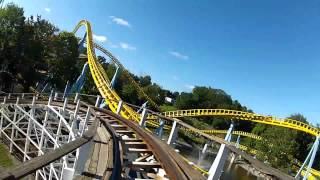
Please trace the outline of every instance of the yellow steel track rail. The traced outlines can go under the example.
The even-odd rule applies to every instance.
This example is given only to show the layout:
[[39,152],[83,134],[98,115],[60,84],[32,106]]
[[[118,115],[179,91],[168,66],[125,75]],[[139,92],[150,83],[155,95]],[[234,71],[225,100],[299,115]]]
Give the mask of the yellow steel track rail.
[[[221,109],[190,109],[188,110],[183,110],[171,111],[163,112],[162,115],[173,118],[186,117],[190,117],[211,116],[215,116],[236,120],[241,120],[255,122],[260,123],[289,128],[305,132],[314,136],[318,136],[320,133],[318,129],[310,125],[303,123],[302,122],[290,119],[278,119],[274,117],[269,116],[265,116],[247,112],[233,110]],[[148,115],[147,119],[155,119],[156,117],[152,115]]]
[[[119,103],[121,99],[115,91],[111,88],[111,84],[109,80],[105,71],[102,66],[98,61],[95,54],[95,50],[94,48],[98,46],[93,44],[92,32],[90,23],[86,20],[81,20],[74,29],[72,33],[76,33],[81,26],[85,26],[87,34],[86,38],[87,48],[87,55],[88,63],[92,78],[102,97],[105,98],[106,103],[112,112],[116,112]],[[127,119],[131,119],[138,122],[140,119],[140,115],[127,105],[123,103],[123,107],[120,112],[121,116]],[[114,58],[111,53],[100,47],[100,50],[107,55]],[[148,124],[152,126],[157,127],[157,123],[152,121],[148,122]],[[124,67],[119,63],[118,65],[124,69]],[[138,86],[137,84],[130,75],[129,75],[134,82]],[[142,89],[140,90],[144,93]],[[149,102],[153,102],[152,100]]]
[[144,98],[154,107],[158,110],[158,106],[143,90],[139,85],[133,78],[130,74],[128,70],[121,64],[119,60],[115,57],[107,50],[101,46],[93,42],[94,47],[96,48],[109,57],[113,62],[117,64],[124,74],[133,85],[140,95]]
[[[233,131],[232,134],[234,135],[238,135],[253,138],[251,139],[262,140],[262,137],[255,134],[242,131]],[[209,134],[227,134],[227,131],[229,130],[217,130],[214,129],[210,130],[200,130],[201,132]]]
[[[93,78],[94,82],[103,98],[105,98],[106,101],[111,111],[116,112],[118,105],[118,104],[121,99],[117,94],[115,91],[110,88],[110,82],[106,75],[106,74],[101,65],[97,60],[96,58],[95,51],[92,38],[92,32],[90,23],[86,20],[81,20],[75,28],[73,32],[74,33],[76,33],[81,26],[85,26],[87,34],[86,38],[87,46],[87,50],[88,62],[91,74]],[[120,115],[126,118],[127,119],[132,119],[136,121],[139,121],[139,117],[140,115],[133,110],[133,109],[126,105],[123,105],[123,107],[121,111],[120,110]]]

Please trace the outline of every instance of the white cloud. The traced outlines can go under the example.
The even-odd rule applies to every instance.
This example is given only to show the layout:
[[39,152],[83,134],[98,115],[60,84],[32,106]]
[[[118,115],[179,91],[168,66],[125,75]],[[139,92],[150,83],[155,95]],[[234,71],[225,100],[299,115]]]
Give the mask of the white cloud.
[[119,45],[122,49],[127,50],[136,50],[136,47],[133,46],[127,43],[121,42],[120,41]]
[[173,75],[172,78],[173,80],[178,81],[179,79],[180,78],[175,75]]
[[111,48],[118,48],[119,46],[115,44],[111,43],[109,44]]
[[110,19],[111,17],[112,22],[116,23],[117,24],[122,26],[131,27],[131,25],[127,20],[117,17],[113,16],[109,16]]
[[48,8],[43,9],[47,12],[50,13],[51,11],[51,9],[47,7]]
[[194,85],[186,84],[185,86],[186,88],[191,90],[195,88],[195,86]]
[[94,34],[93,35],[93,39],[94,39],[100,42],[106,42],[107,41],[107,37],[105,36],[101,36]]
[[189,56],[181,54],[181,53],[174,51],[170,51],[169,54],[179,59],[185,60],[189,59]]

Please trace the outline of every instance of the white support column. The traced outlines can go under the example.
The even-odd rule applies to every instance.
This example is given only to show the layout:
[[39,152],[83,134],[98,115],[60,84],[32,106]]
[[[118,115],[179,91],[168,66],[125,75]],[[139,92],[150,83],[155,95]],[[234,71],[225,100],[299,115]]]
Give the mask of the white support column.
[[52,101],[52,93],[51,93],[48,100],[48,105],[50,105]]
[[159,121],[159,127],[157,129],[157,133],[158,137],[162,140],[163,133],[163,129],[165,124],[165,121],[164,120],[160,118]]
[[8,94],[8,99],[12,98],[11,97],[11,93]]
[[239,148],[240,144],[240,135],[238,135],[236,143],[235,147],[236,145],[236,148]]
[[123,105],[123,101],[121,99],[118,104],[116,114],[120,115],[121,110]]
[[76,108],[74,112],[74,119],[77,119],[78,112],[79,112],[80,105],[80,101],[79,99],[76,103]]
[[54,95],[54,100],[57,101],[58,99],[58,95],[57,91]]
[[[230,165],[228,166],[231,166],[234,162],[235,158],[236,160],[237,155],[236,154],[232,152],[231,155]],[[240,135],[238,135],[235,145],[236,148],[239,148],[240,144]]]
[[310,168],[311,169],[316,156],[317,150],[318,152],[319,142],[319,135],[318,137],[317,135],[316,140],[314,144],[314,147],[311,158],[308,165],[307,170],[303,179],[304,180],[306,180],[308,177],[310,172]]
[[305,165],[309,162],[307,169],[307,173],[306,171],[303,179],[306,180],[304,179],[308,178],[310,169],[311,169],[314,159],[318,149],[319,143],[319,136],[317,136],[315,141],[305,160],[304,163],[303,163],[295,177],[295,179],[299,179],[301,174],[302,170],[305,169]]
[[179,128],[178,126],[179,126],[177,123],[177,121],[174,121],[172,126],[170,134],[168,139],[167,144],[171,146],[174,146],[176,140],[178,136],[178,132]]
[[[229,149],[227,148],[225,144],[221,144],[221,145],[214,161],[210,168],[209,173],[209,175],[208,180],[215,180],[219,179],[223,171],[224,166],[225,162],[227,159],[229,153]],[[230,142],[232,134],[233,128],[233,124],[231,124],[227,134],[225,138],[226,141]]]
[[69,84],[69,81],[67,81],[64,91],[63,95],[63,99],[65,99],[67,97],[67,93],[66,95]]
[[79,93],[76,93],[74,100],[74,104],[75,103],[78,101],[79,97]]
[[10,145],[9,152],[12,153],[13,147],[13,143],[15,138],[14,137],[15,129],[15,125],[14,125],[16,121],[18,114],[18,110],[17,106],[19,102],[19,97],[17,97],[17,99],[15,107],[14,115],[11,128],[12,128],[11,131],[11,137],[10,137],[12,141],[10,141]]
[[22,93],[22,95],[21,99],[24,99],[25,95],[25,93]]
[[91,107],[88,107],[84,122],[82,122],[82,126],[80,135],[82,135],[84,132],[87,124],[89,120],[91,115],[90,108]]
[[[25,140],[24,155],[23,162],[27,160],[27,154],[29,150],[30,141],[28,137],[30,136],[32,121],[32,119],[30,118],[28,118],[28,122],[26,136]],[[30,111],[30,115],[33,119],[34,117],[35,109],[34,109],[35,107],[34,106],[36,98],[34,95],[33,98]]]
[[[4,118],[2,113],[1,112],[0,126],[0,138],[2,134],[1,135],[2,131],[1,131],[3,124],[3,118]],[[4,96],[4,99],[2,104],[5,104],[6,102],[6,96]]]
[[100,101],[101,96],[99,94],[96,99],[95,107],[99,107]]
[[51,89],[49,97],[50,95],[50,97],[54,96],[54,89]]
[[5,96],[2,104],[6,104],[7,97]]
[[200,165],[204,158],[207,151],[208,146],[209,142],[206,142],[199,154],[199,158],[197,164]]
[[2,128],[3,124],[3,114],[1,113],[0,126],[0,138],[2,135],[2,130],[3,126]]
[[142,128],[145,128],[146,124],[147,109],[145,108],[144,107],[141,115],[141,118],[139,124]]
[[63,113],[64,113],[66,108],[68,104],[68,98],[65,98],[64,100],[63,109]]
[[[39,145],[39,150],[40,150],[41,150],[43,146],[45,136],[44,138],[44,132],[42,129],[41,133]],[[46,128],[47,121],[49,116],[49,108],[46,108],[45,117],[43,121],[43,127]],[[48,105],[50,105],[52,100],[52,96],[50,96],[48,101]],[[41,154],[41,152],[39,151],[38,154],[39,157]]]

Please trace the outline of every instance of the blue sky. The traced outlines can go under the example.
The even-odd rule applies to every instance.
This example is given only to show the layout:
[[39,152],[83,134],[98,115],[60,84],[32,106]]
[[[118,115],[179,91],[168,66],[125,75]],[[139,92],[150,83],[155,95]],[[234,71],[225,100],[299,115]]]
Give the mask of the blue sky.
[[71,31],[80,19],[86,19],[91,22],[96,41],[115,54],[128,69],[138,75],[151,75],[152,79],[164,88],[175,91],[190,91],[195,85],[202,86],[209,86],[223,89],[233,97],[256,112],[261,114],[285,117],[293,113],[302,113],[313,123],[320,122],[319,99],[320,85],[320,2],[316,0],[301,1],[297,0],[266,0],[262,1],[252,0],[236,0],[223,1],[203,0],[199,1],[189,0],[178,0],[174,1],[160,0],[54,0],[14,0],[14,2],[25,8],[26,15],[39,14],[44,18],[48,19],[62,30]]

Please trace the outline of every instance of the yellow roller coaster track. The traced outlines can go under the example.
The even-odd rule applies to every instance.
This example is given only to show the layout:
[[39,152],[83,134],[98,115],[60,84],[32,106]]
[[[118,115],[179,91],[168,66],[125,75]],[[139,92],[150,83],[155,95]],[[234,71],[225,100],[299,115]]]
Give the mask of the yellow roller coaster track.
[[[250,138],[258,140],[262,140],[262,137],[255,134],[242,131],[233,131],[232,134],[234,135],[238,135],[246,137],[250,137]],[[227,134],[227,131],[229,130],[218,130],[212,129],[214,130],[199,130],[202,132],[209,134]]]
[[[302,122],[290,119],[278,119],[274,117],[269,116],[265,116],[247,112],[233,110],[221,109],[191,109],[187,110],[183,110],[171,111],[163,112],[162,115],[173,118],[186,117],[191,117],[212,116],[216,116],[230,119],[235,120],[241,120],[255,122],[260,123],[289,128],[305,132],[314,136],[318,136],[320,133],[318,129],[310,125],[303,123]],[[156,116],[152,115],[148,115],[148,119],[152,120],[156,119]]]
[[[257,115],[257,114],[239,111],[222,109],[193,109],[189,110],[183,110],[164,112],[163,115],[169,117],[176,118],[181,117],[204,116],[218,116],[225,117],[230,119],[239,120],[243,120],[267,124],[299,130],[310,134],[315,136],[319,135],[319,130],[307,124],[297,121],[290,119],[285,119],[281,120],[273,117],[267,116]],[[114,57],[111,53],[100,46],[93,43],[91,26],[89,22],[85,20],[81,20],[75,28],[73,32],[76,33],[78,29],[82,26],[86,26],[87,36],[86,35],[87,48],[88,62],[90,69],[91,74],[98,89],[101,95],[105,98],[110,109],[115,113],[117,108],[118,103],[121,99],[114,90],[110,89],[110,81],[107,76],[101,65],[97,60],[95,54],[95,46],[105,53],[110,57]],[[132,119],[138,122],[140,115],[127,105],[124,105],[120,113],[124,117],[128,119]],[[152,115],[148,115],[148,119],[156,119],[156,117]],[[149,121],[149,123],[155,126],[158,123]],[[119,64],[124,70],[125,68],[119,63]],[[118,62],[118,59],[113,59]]]
[[[110,81],[107,76],[105,71],[102,66],[97,60],[95,53],[94,45],[92,35],[91,25],[90,25],[89,21],[85,20],[81,20],[74,29],[73,32],[75,34],[81,26],[85,26],[87,34],[86,38],[87,48],[87,57],[90,70],[92,78],[93,78],[95,84],[103,98],[105,98],[106,103],[112,112],[116,112],[118,105],[121,100],[121,99],[118,95],[111,87]],[[120,115],[127,119],[131,119],[138,122],[140,120],[140,116],[141,115],[136,112],[130,107],[124,103],[123,107],[120,112]],[[154,126],[158,126],[156,122],[148,122],[148,124]],[[108,54],[111,55],[110,51]]]
[[[96,57],[93,43],[92,38],[92,33],[91,26],[89,22],[85,20],[81,20],[75,28],[73,32],[74,33],[76,33],[81,26],[85,26],[87,34],[86,38],[87,46],[87,50],[88,62],[91,74],[96,85],[99,91],[102,96],[106,100],[109,107],[113,112],[116,112],[118,105],[118,104],[121,99],[117,94],[115,91],[110,88],[110,82],[106,75],[105,71],[102,68],[101,64],[97,61]],[[122,116],[128,119],[132,119],[136,121],[139,121],[139,114],[134,111],[133,109],[126,105],[124,105],[120,113]]]
[[140,95],[147,100],[149,104],[150,104],[155,108],[158,110],[159,109],[157,104],[147,95],[139,85],[133,78],[130,74],[130,72],[123,66],[119,60],[115,57],[107,50],[101,46],[94,42],[93,43],[94,47],[99,50],[110,58],[114,63],[118,65],[118,66],[122,71],[124,74],[133,85]]

